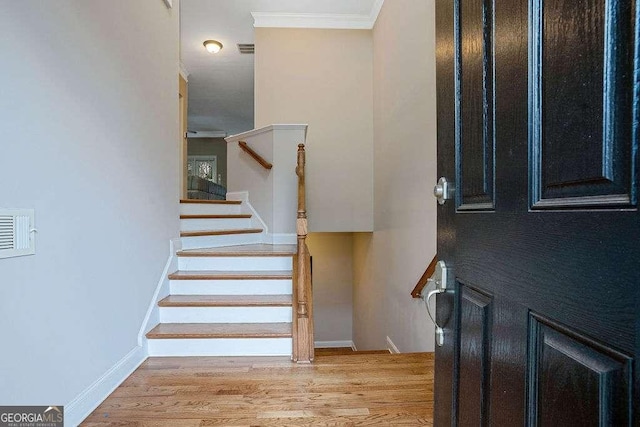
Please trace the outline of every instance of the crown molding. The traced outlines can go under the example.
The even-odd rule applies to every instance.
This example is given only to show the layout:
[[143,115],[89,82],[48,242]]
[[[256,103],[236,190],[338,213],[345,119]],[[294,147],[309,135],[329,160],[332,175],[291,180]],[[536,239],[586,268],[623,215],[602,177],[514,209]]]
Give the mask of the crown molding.
[[373,28],[385,0],[375,0],[369,15],[359,14],[325,14],[303,13],[281,13],[259,12],[252,12],[255,28],[298,28],[321,29],[354,29],[369,30]]
[[385,0],[375,0],[370,14],[371,26],[372,29],[374,27],[384,3]]

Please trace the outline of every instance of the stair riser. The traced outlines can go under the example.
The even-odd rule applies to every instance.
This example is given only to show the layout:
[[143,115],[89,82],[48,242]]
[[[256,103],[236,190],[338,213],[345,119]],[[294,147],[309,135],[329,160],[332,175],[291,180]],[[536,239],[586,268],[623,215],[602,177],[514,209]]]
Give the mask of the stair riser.
[[160,307],[160,322],[163,323],[290,323],[292,320],[292,311],[291,307]]
[[264,239],[264,235],[261,233],[251,233],[249,234],[238,234],[209,236],[187,237],[181,237],[182,247],[184,249],[194,249],[220,247],[226,246],[243,245],[262,243]]
[[288,295],[292,294],[292,279],[286,280],[170,280],[170,291],[171,295]]
[[179,270],[190,271],[205,271],[209,270],[218,271],[273,271],[292,270],[292,257],[288,256],[280,257],[178,257],[178,262]]
[[241,205],[233,204],[206,204],[188,203],[186,204],[180,203],[180,215],[206,215],[229,214],[241,214]]
[[292,352],[292,342],[291,338],[221,338],[217,339],[148,339],[148,348],[149,356],[154,357],[189,356],[291,356]]
[[222,219],[180,219],[180,230],[183,231],[218,230],[224,230],[250,228],[252,226],[250,218],[226,218]]

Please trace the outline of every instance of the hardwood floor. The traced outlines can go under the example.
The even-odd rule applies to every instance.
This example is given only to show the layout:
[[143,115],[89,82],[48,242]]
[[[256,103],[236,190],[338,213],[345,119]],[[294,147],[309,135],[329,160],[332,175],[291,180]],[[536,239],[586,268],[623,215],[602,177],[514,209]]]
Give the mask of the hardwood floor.
[[315,362],[309,365],[291,363],[289,359],[280,357],[214,358],[195,357],[187,358],[150,358],[137,370],[101,405],[81,425],[86,427],[109,426],[181,427],[210,426],[277,426],[281,427],[402,425],[407,426],[432,425],[433,401],[433,355],[429,353],[401,354],[355,354],[346,355],[318,355]]
[[339,347],[335,348],[314,348],[315,356],[325,356],[348,355],[352,355],[375,354],[390,354],[389,350],[375,350],[355,351],[349,347]]

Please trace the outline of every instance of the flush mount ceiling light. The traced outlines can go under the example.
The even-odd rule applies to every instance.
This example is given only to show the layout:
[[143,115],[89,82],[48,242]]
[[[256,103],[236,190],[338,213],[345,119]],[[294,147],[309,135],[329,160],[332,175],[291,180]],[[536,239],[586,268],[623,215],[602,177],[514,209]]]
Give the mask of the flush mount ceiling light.
[[223,45],[219,41],[213,40],[206,40],[203,44],[207,51],[214,54],[218,52],[222,49]]

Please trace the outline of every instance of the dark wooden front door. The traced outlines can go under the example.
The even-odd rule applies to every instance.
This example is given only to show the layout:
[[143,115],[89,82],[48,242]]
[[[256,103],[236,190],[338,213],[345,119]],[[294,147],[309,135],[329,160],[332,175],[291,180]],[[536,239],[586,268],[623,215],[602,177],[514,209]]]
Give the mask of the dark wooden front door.
[[640,216],[638,212],[639,52],[638,4],[632,0],[437,0],[438,169],[455,187],[451,198],[438,211],[438,256],[454,270],[449,291],[437,296],[437,319],[445,332],[444,345],[436,348],[435,417],[436,426],[640,426]]

